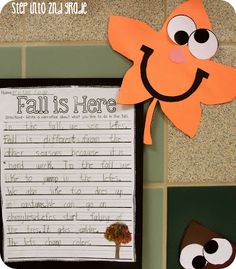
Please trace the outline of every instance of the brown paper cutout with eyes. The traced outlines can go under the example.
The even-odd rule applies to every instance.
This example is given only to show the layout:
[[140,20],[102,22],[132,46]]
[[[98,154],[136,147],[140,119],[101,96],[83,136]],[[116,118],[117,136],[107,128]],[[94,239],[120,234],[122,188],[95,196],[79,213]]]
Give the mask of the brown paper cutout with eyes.
[[183,269],[236,269],[236,245],[232,242],[229,241],[221,235],[209,229],[194,221],[187,227],[181,243],[180,248],[180,263]]

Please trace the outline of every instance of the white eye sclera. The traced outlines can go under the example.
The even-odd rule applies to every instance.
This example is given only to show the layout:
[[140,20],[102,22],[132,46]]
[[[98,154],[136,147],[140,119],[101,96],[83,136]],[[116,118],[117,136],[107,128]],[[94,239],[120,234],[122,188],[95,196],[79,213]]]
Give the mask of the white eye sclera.
[[233,248],[231,244],[228,240],[220,238],[214,238],[211,240],[204,246],[203,253],[204,256],[208,262],[214,265],[221,265],[227,262],[231,257],[233,253]]
[[183,45],[188,43],[189,37],[196,29],[196,26],[194,22],[190,17],[183,15],[179,15],[174,17],[169,21],[167,28],[167,30],[168,34],[172,41],[176,43],[176,44]]
[[207,29],[197,29],[196,31],[192,33],[189,39],[188,46],[189,44],[189,49],[192,55],[199,59],[208,59],[214,56],[218,48],[218,41],[214,33]]
[[167,27],[167,31],[170,38],[173,42],[179,45],[183,45],[188,44],[191,54],[195,57],[202,60],[208,59],[212,58],[215,54],[218,48],[218,41],[215,35],[212,31],[202,28],[198,30],[195,23],[190,17],[183,15],[179,15],[172,18],[169,22]]
[[203,269],[207,264],[207,262],[203,255],[203,246],[199,244],[190,244],[182,249],[180,256],[180,263],[184,269]]

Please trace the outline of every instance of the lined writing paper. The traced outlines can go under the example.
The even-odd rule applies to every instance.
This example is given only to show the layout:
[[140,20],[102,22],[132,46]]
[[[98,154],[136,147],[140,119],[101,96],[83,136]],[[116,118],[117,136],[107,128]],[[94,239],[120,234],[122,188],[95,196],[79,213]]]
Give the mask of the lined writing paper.
[[[19,88],[1,90],[0,118],[1,122],[1,183],[3,230],[3,241],[4,260],[8,262],[34,260],[85,260],[135,261],[135,248],[134,244],[135,230],[135,114],[133,106],[124,107],[116,104],[115,99],[118,91],[117,87],[84,87],[75,86],[71,87]],[[131,241],[119,244],[113,240],[109,241],[104,235],[109,226],[116,223],[126,226],[131,235]]]

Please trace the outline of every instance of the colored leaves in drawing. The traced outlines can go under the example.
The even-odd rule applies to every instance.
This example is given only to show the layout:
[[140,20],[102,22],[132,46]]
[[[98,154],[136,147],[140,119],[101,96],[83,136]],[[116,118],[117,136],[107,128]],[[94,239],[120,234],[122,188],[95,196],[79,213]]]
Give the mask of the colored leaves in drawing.
[[112,224],[108,227],[107,228],[104,236],[108,241],[112,241],[115,243],[116,247],[115,258],[118,259],[120,258],[120,245],[123,244],[128,244],[132,239],[132,237],[128,227],[126,224],[120,223],[117,222],[117,223]]

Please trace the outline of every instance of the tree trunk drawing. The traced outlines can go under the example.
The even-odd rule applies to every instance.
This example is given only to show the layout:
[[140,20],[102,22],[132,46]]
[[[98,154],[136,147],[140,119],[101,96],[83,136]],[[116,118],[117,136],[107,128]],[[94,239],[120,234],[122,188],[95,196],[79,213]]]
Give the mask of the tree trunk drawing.
[[120,244],[116,244],[115,257],[115,259],[119,259],[120,257]]
[[108,241],[113,241],[115,244],[115,259],[120,259],[120,250],[121,244],[127,244],[132,241],[132,237],[128,227],[126,224],[117,222],[112,224],[108,227],[106,229],[104,236]]

